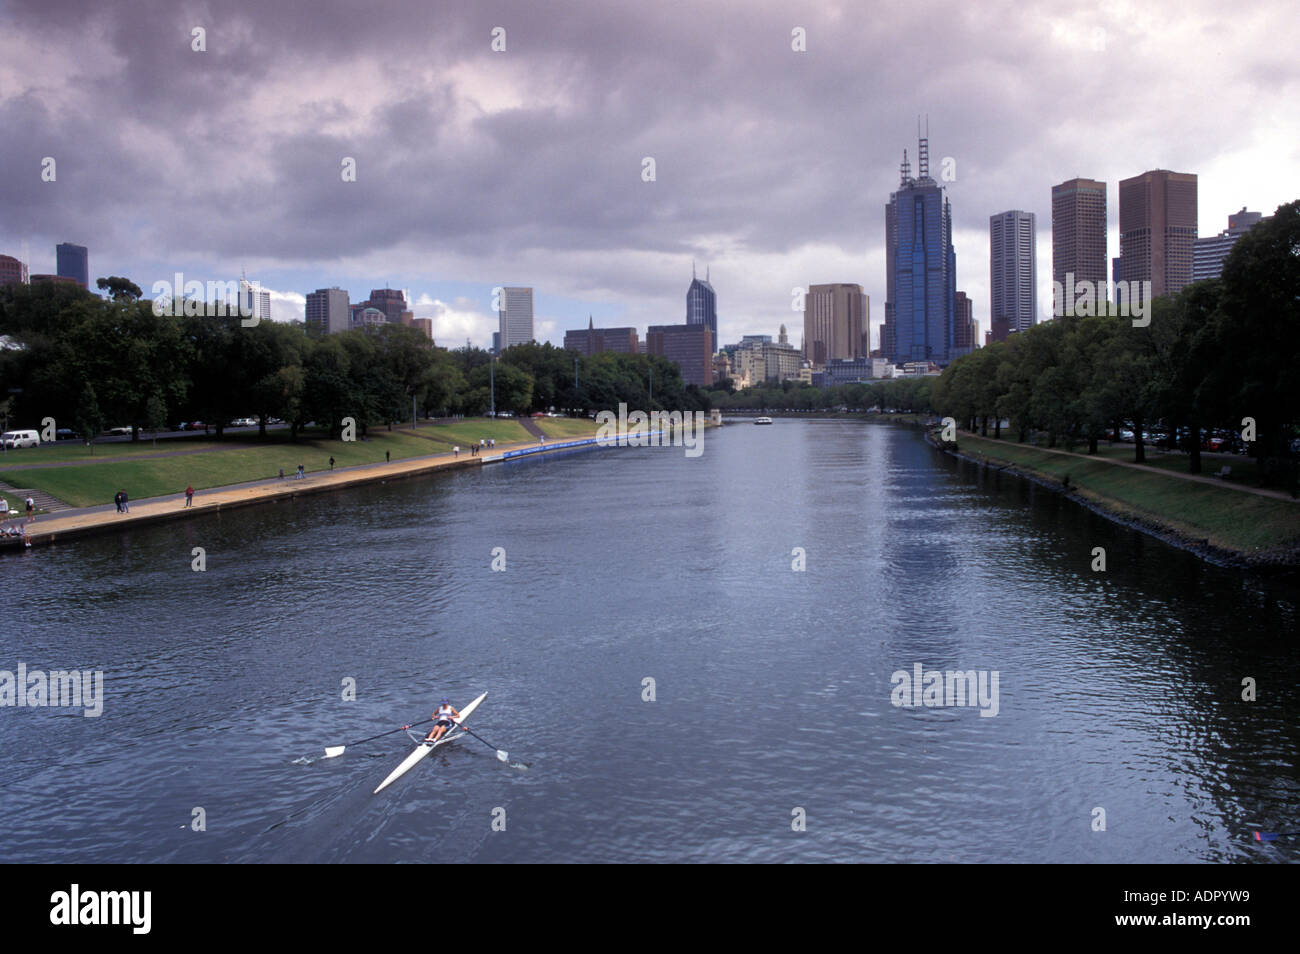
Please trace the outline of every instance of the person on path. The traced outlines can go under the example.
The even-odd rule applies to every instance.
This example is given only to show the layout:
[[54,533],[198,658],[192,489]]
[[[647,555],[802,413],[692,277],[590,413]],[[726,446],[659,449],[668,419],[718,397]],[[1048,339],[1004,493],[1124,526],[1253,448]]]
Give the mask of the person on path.
[[185,507],[192,507],[193,501],[194,489],[191,485],[187,485],[185,493],[186,498]]
[[335,464],[335,459],[331,456],[329,459],[329,466],[331,471],[333,471]]
[[114,496],[114,502],[118,513],[122,513],[122,491],[117,491]]
[[386,451],[386,463],[391,462],[391,458],[390,451]]
[[34,506],[34,499],[29,495],[25,500],[27,516],[29,520],[33,518]]
[[297,470],[297,479],[305,479],[305,467],[303,464],[299,464]]
[[128,495],[125,491],[121,491],[121,501],[123,512],[129,513],[129,499]]
[[285,479],[285,477],[283,467],[282,467],[280,468],[279,469],[279,479],[281,480]]
[[459,449],[460,449],[458,445],[457,445],[453,447],[454,457],[458,457],[459,453]]

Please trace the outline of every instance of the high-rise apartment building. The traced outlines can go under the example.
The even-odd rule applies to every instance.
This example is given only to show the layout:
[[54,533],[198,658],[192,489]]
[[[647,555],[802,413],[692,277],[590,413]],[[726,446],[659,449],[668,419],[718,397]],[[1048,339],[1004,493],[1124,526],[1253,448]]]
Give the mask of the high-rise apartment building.
[[1198,230],[1197,175],[1155,170],[1121,181],[1119,187],[1120,271],[1125,282],[1150,281],[1152,296],[1175,294],[1193,280],[1194,247]]
[[1094,283],[1094,289],[1103,288],[1107,281],[1107,202],[1106,183],[1084,178],[1074,178],[1052,187],[1052,278],[1064,288],[1069,284],[1066,275],[1072,275],[1075,284],[1085,281]]
[[860,284],[849,283],[834,283],[810,286],[805,296],[804,323],[804,356],[816,369],[835,359],[853,359],[865,356],[869,353],[869,300]]
[[953,358],[969,353],[978,347],[977,328],[973,313],[973,303],[964,291],[956,291],[954,302],[954,337]]
[[952,242],[951,207],[941,187],[928,173],[928,136],[919,140],[917,178],[913,178],[905,150],[900,170],[900,188],[890,196],[886,209],[886,288],[885,325],[881,335],[885,357],[895,364],[932,361],[944,365],[950,362],[953,343],[953,314],[955,294],[955,252]]
[[61,277],[70,278],[76,281],[84,288],[89,288],[88,255],[88,249],[83,246],[66,243],[56,245],[56,274]]
[[1037,322],[1036,287],[1036,225],[1034,213],[1012,210],[990,216],[990,312],[993,325],[1003,320],[1011,332],[1023,332]]
[[1225,259],[1239,238],[1266,218],[1260,213],[1247,211],[1244,206],[1239,212],[1229,216],[1228,229],[1215,236],[1204,238],[1197,238],[1193,250],[1193,282],[1220,277]]
[[18,259],[7,255],[0,255],[0,285],[19,284],[27,284],[29,280],[28,266]]
[[405,294],[402,290],[385,288],[371,290],[369,299],[363,305],[377,309],[384,313],[388,322],[395,324],[405,324],[404,316],[407,312],[407,304]]
[[702,324],[708,326],[712,336],[712,347],[715,351],[718,347],[718,339],[716,301],[716,293],[708,278],[708,271],[706,267],[706,279],[702,281],[695,276],[693,267],[693,277],[686,296],[686,321],[687,325]]
[[529,287],[505,287],[502,289],[499,316],[499,349],[504,350],[518,344],[525,344],[533,341],[533,289]]
[[270,293],[241,277],[240,283],[239,302],[242,317],[260,320],[271,320],[271,314]]
[[320,289],[306,295],[305,320],[306,331],[315,334],[329,334],[348,330],[351,316],[351,308],[348,291],[335,287]]

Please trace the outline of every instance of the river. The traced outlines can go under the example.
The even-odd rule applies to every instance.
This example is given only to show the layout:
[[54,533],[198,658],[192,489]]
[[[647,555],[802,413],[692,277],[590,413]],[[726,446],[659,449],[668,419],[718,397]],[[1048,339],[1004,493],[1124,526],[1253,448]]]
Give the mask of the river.
[[[584,450],[208,516],[6,556],[0,563],[10,607],[0,641],[0,669],[103,671],[103,715],[88,718],[76,707],[0,709],[0,861],[336,862],[709,861],[1207,862],[1292,860],[1290,848],[1254,844],[1250,830],[1297,828],[1297,592],[1294,585],[1210,566],[1013,477],[988,475],[930,449],[915,430],[863,422],[779,419],[768,428],[735,421],[707,434],[698,458],[672,447]],[[443,694],[459,705],[490,692],[471,724],[508,762],[471,737],[442,748],[378,796],[370,792],[412,747],[400,732],[322,760],[322,749],[426,718]],[[894,673],[922,670],[997,672],[996,713],[988,706],[894,706]],[[1094,547],[1106,549],[1106,572],[1091,570]],[[191,569],[193,547],[205,549],[206,571]],[[1241,699],[1246,678],[1257,680],[1257,700]]]

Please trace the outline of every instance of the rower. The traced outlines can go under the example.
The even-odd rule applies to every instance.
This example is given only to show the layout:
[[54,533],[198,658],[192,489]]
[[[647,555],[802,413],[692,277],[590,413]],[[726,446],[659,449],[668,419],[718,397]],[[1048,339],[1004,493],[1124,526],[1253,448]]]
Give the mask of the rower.
[[450,703],[448,699],[444,697],[432,717],[435,724],[424,741],[429,742],[437,742],[447,730],[455,726],[455,721],[461,718],[460,714]]

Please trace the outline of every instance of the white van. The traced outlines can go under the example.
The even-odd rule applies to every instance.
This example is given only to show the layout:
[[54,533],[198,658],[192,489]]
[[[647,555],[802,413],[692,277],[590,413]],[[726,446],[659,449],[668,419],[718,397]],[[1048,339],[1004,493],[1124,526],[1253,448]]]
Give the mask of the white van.
[[0,442],[5,448],[32,447],[39,446],[40,440],[37,430],[17,430],[3,433],[0,437]]

